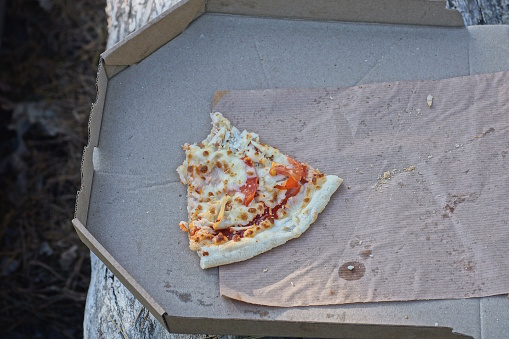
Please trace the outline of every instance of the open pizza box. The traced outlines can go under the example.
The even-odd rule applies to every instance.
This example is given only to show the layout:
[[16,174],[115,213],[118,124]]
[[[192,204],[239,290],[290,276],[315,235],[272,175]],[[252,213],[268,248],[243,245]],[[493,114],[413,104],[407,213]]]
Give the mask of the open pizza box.
[[[196,254],[189,250],[186,235],[178,228],[178,222],[186,219],[186,187],[180,183],[175,169],[183,160],[182,144],[199,142],[210,132],[210,118],[208,114],[221,99],[220,91],[298,88],[346,88],[365,84],[400,81],[437,80],[509,70],[509,26],[486,26],[464,27],[460,13],[445,9],[445,1],[405,0],[370,1],[288,0],[184,0],[103,54],[97,81],[98,95],[91,114],[88,143],[83,157],[81,190],[78,195],[74,225],[81,239],[170,332],[269,336],[379,338],[408,337],[448,337],[501,338],[509,333],[509,301],[505,295],[477,298],[353,303],[334,305],[289,307],[266,306],[241,301],[220,295],[218,268],[200,270]],[[336,194],[343,200],[348,182]],[[351,174],[343,172],[340,176],[347,180]],[[501,217],[507,221],[507,211]]]

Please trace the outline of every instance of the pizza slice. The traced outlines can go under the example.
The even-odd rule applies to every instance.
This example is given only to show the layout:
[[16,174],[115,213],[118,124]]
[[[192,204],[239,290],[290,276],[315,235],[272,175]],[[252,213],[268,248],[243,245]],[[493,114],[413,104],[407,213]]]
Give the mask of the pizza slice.
[[245,260],[267,251],[301,235],[315,220],[328,203],[332,195],[343,181],[336,176],[324,174],[308,165],[283,154],[275,148],[261,143],[257,134],[245,131],[241,132],[219,113],[211,114],[213,127],[209,136],[198,145],[183,145],[187,159],[177,168],[181,181],[188,186],[187,206],[188,220],[180,222],[179,227],[189,235],[190,248],[198,253],[200,260],[200,265],[203,269]]

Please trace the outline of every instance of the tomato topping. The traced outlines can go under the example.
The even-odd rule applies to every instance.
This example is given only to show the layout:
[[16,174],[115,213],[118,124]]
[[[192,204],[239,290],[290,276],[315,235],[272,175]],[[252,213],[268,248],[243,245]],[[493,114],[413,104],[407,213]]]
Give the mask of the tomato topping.
[[279,189],[284,189],[288,190],[294,188],[300,188],[300,182],[306,175],[306,166],[300,163],[287,155],[287,160],[291,167],[288,167],[282,164],[277,163],[273,162],[269,171],[269,174],[273,176],[279,174],[289,177],[284,185],[276,185],[275,187]]
[[[246,183],[246,184],[240,187],[240,191],[245,195],[244,202],[244,206],[248,206],[252,200],[253,200],[257,190],[257,178],[256,174],[254,175],[256,176],[249,177],[247,178]],[[253,162],[252,161],[249,157],[245,156],[242,160],[243,160],[247,167],[253,167],[253,171],[251,172],[256,173],[256,171],[253,166]]]
[[298,176],[298,182],[301,179],[306,177],[306,165],[304,165],[292,158],[288,156],[287,155],[287,160],[293,168],[294,173]]
[[287,199],[296,195],[299,193],[301,186],[301,185],[298,186],[293,188],[289,188],[286,192],[285,198]]
[[255,194],[257,190],[257,177],[250,177],[246,179],[246,184],[240,187],[240,191],[245,195],[244,202],[244,206],[248,206],[250,202],[254,199]]
[[284,189],[286,190],[291,188],[295,188],[300,186],[299,181],[298,181],[292,176],[290,176],[284,185],[276,185],[275,188],[280,189]]

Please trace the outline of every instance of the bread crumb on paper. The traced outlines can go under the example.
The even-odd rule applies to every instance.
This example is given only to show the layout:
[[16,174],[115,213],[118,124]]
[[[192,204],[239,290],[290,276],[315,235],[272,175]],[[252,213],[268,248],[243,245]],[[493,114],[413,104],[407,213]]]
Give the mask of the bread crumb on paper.
[[429,94],[426,99],[427,105],[431,108],[433,103],[433,99],[434,97],[430,94]]
[[[392,171],[384,171],[383,174],[378,177],[378,180],[371,188],[381,193],[383,192],[383,189],[388,189],[389,187],[389,180],[391,180],[397,173],[406,172],[410,172],[415,171],[416,167],[412,165],[409,165],[409,167],[404,167],[400,170],[396,168],[392,169]],[[419,172],[419,174],[423,174],[421,173]],[[397,183],[400,184],[402,183]]]

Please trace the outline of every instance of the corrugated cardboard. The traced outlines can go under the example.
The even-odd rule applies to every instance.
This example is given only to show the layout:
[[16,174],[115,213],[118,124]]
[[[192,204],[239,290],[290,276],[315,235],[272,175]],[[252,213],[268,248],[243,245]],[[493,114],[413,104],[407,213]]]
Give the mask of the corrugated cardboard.
[[445,10],[443,1],[414,1],[410,3],[406,0],[387,0],[377,1],[375,6],[371,0],[355,0],[343,1],[339,3],[335,0],[312,1],[304,0],[246,0],[242,1],[230,0],[208,0],[207,5],[207,12],[252,16],[329,21],[361,22],[378,23],[402,24],[463,27],[463,21],[459,12],[452,10]]
[[[505,209],[509,204],[509,171],[507,155],[509,151],[509,71],[432,81],[412,81],[370,84],[344,88],[300,89],[275,89],[222,92],[214,108],[225,116],[240,130],[259,131],[260,140],[299,160],[313,165],[325,173],[341,176],[344,182],[315,222],[301,237],[251,260],[219,267],[221,294],[244,302],[282,307],[370,302],[467,298],[509,294],[509,227],[509,215]],[[433,98],[429,108],[427,97],[431,94]]]
[[[508,70],[507,50],[499,45],[494,49],[491,43],[507,41],[507,27],[446,28],[402,25],[350,23],[263,18],[276,12],[278,17],[297,18],[301,15],[282,1],[263,2],[239,1],[235,7],[236,15],[210,14],[210,10],[226,12],[228,2],[189,0],[181,3],[147,26],[104,54],[103,67],[98,74],[98,98],[91,115],[89,144],[85,150],[82,169],[83,177],[74,224],[79,235],[155,316],[173,332],[338,337],[446,336],[451,330],[478,338],[498,337],[508,329],[502,310],[507,300],[499,297],[478,299],[366,304],[285,309],[250,305],[219,296],[217,269],[200,270],[196,255],[187,249],[187,237],[177,228],[178,221],[186,219],[185,187],[179,183],[175,169],[184,157],[179,146],[186,142],[199,142],[210,131],[209,114],[214,93],[219,90],[301,87],[351,86],[362,83],[401,80],[443,79],[456,76]],[[374,22],[372,14],[387,13],[387,2],[371,1],[371,13],[360,12],[354,1],[316,1],[302,2],[306,6],[328,7],[334,12]],[[451,19],[451,12],[444,9],[445,1],[402,1],[396,13],[411,13],[425,5],[442,6],[423,16],[436,19],[436,26]],[[319,11],[312,19],[334,20]]]

